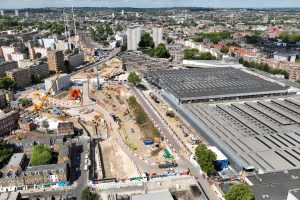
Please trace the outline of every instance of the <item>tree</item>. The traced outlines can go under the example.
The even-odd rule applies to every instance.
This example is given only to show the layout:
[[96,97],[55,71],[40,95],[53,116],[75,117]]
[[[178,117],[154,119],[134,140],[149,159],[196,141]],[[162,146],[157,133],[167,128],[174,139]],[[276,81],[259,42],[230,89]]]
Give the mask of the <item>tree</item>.
[[31,166],[42,165],[51,164],[53,161],[55,157],[55,155],[53,151],[46,145],[42,144],[39,144],[35,146],[34,145],[31,156],[30,163]]
[[72,71],[72,67],[67,59],[66,61],[65,59],[64,63],[63,72],[66,73],[70,73]]
[[202,52],[198,58],[200,60],[214,60],[217,58],[214,56],[209,52],[203,52],[203,54]]
[[49,124],[47,120],[43,120],[41,124],[42,127],[46,129],[46,132],[48,132]]
[[36,84],[41,82],[41,80],[42,80],[40,75],[38,74],[33,74],[32,73],[31,78],[32,83]]
[[121,25],[119,23],[116,27],[115,31],[117,32],[121,32],[123,29]]
[[154,48],[155,44],[154,45],[153,39],[150,35],[149,33],[143,33],[141,37],[141,41],[139,42],[139,46],[140,48],[144,48],[149,47]]
[[159,130],[155,129],[153,129],[152,134],[157,137],[161,136],[160,135],[160,134]]
[[197,58],[199,54],[199,50],[195,48],[191,48],[193,49],[184,49],[183,54],[184,52],[184,59],[191,60],[195,60],[196,56]]
[[88,188],[87,188],[83,190],[81,194],[81,199],[84,200],[92,200],[92,194]]
[[121,46],[121,50],[122,52],[127,50],[127,45],[125,44]]
[[14,150],[13,146],[9,146],[11,145],[7,144],[7,141],[6,141],[1,138],[0,139],[0,163],[1,163],[0,165],[4,164],[10,159],[13,154]]
[[255,35],[251,35],[253,36],[247,36],[246,39],[246,43],[249,44],[257,44],[259,39],[259,36]]
[[251,189],[247,186],[243,184],[239,183],[232,186],[230,188],[226,194],[225,197],[226,200],[254,200],[254,195]]
[[69,49],[66,49],[64,52],[65,55],[71,54],[73,52]]
[[169,58],[170,56],[170,55],[164,44],[160,44],[155,48],[154,49],[154,57],[161,58]]
[[173,38],[169,37],[167,39],[167,44],[171,44],[173,42]]
[[2,77],[4,78],[0,78],[0,89],[6,89],[6,90],[15,88],[16,86],[16,85],[15,81],[8,77]]
[[128,81],[133,84],[135,85],[141,82],[141,78],[134,72],[131,72],[128,77]]
[[195,154],[196,160],[200,166],[203,171],[209,175],[214,174],[215,172],[215,167],[214,169],[213,161],[216,160],[216,154],[207,148],[205,144],[199,144],[196,149]]
[[42,57],[42,54],[39,52],[35,54],[35,59],[38,59]]
[[32,103],[32,101],[31,100],[26,98],[23,98],[19,100],[19,104],[20,103],[22,107],[27,107],[31,105]]
[[229,52],[229,48],[226,46],[222,46],[222,48],[220,50],[221,53],[227,54]]

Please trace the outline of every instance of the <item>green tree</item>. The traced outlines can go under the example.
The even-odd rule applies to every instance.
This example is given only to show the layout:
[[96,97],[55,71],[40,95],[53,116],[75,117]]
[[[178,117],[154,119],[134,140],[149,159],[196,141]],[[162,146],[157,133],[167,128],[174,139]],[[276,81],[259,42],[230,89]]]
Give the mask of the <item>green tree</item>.
[[131,72],[128,77],[128,81],[133,84],[135,85],[141,82],[141,78],[134,72]]
[[164,44],[160,44],[155,48],[154,49],[154,57],[161,58],[169,58],[170,56],[170,55]]
[[16,86],[16,85],[15,81],[8,77],[2,77],[4,78],[0,78],[0,89],[6,89],[6,90],[15,88]]
[[203,60],[215,60],[216,58],[209,52],[205,52],[201,53],[199,57],[196,59]]
[[43,144],[39,144],[35,146],[34,145],[31,156],[30,163],[31,166],[42,165],[50,164],[54,161],[55,155],[53,151],[47,146]]
[[35,59],[38,59],[42,57],[42,54],[39,52],[35,54]]
[[92,194],[88,188],[87,188],[83,190],[81,194],[81,199],[84,200],[92,200]]
[[246,43],[249,44],[257,44],[259,40],[259,36],[255,35],[251,35],[253,36],[247,36],[246,39]]
[[115,29],[116,32],[121,32],[123,29],[121,25],[119,24],[118,24]]
[[127,50],[127,45],[125,44],[121,46],[121,50],[122,52]]
[[33,74],[32,73],[31,78],[32,83],[36,84],[41,82],[41,80],[42,80],[40,75],[38,74]]
[[13,154],[14,150],[13,146],[12,146],[8,144],[7,145],[7,141],[2,139],[1,137],[0,140],[0,166],[4,165],[11,157]]
[[136,105],[137,103],[136,98],[134,96],[130,96],[127,100],[128,104],[132,107]]
[[49,124],[47,120],[43,120],[41,124],[42,127],[46,129],[46,132],[48,132]]
[[254,195],[251,189],[247,186],[243,184],[239,183],[232,186],[230,188],[226,194],[225,197],[226,200],[254,200]]
[[207,148],[205,144],[199,144],[196,149],[195,154],[196,160],[201,167],[202,170],[209,175],[211,175],[215,173],[215,169],[213,163],[214,160],[216,160],[216,154]]
[[184,52],[184,59],[191,60],[195,60],[199,55],[199,50],[195,48],[191,48],[193,49],[184,49],[183,54]]
[[154,45],[153,39],[150,35],[149,33],[143,33],[141,37],[141,41],[139,43],[139,47],[142,48],[151,47],[149,48],[154,48],[155,44]]
[[73,52],[69,49],[66,49],[64,52],[65,55],[71,54]]
[[19,100],[19,104],[20,103],[22,107],[27,107],[31,105],[32,103],[32,101],[31,100],[26,98],[23,98]]
[[229,48],[226,46],[222,46],[222,48],[220,50],[221,53],[227,54],[229,52]]
[[155,129],[153,129],[152,134],[157,137],[161,136],[160,135],[160,134],[159,130]]
[[167,44],[171,44],[173,42],[173,38],[169,37],[167,39]]

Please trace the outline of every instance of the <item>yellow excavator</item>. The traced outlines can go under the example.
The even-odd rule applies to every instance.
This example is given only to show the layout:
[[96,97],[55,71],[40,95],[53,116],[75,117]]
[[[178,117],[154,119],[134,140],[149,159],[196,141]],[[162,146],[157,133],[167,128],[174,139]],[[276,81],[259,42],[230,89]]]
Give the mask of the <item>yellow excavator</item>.
[[61,72],[60,70],[59,72],[57,72],[55,77],[51,85],[44,96],[42,98],[42,102],[41,100],[40,104],[36,105],[35,103],[34,107],[34,111],[35,110],[39,111],[43,106],[45,101],[50,93],[50,92],[58,78]]

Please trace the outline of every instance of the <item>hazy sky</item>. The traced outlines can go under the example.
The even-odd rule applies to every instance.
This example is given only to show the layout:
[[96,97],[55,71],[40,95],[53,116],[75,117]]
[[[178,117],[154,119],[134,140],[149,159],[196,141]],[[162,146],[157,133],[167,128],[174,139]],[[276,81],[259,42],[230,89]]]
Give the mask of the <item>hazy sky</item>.
[[74,7],[86,6],[89,7],[165,7],[180,6],[184,7],[188,6],[197,7],[254,7],[278,7],[300,7],[300,0],[0,0],[0,8],[28,8],[51,7],[68,7],[74,5]]

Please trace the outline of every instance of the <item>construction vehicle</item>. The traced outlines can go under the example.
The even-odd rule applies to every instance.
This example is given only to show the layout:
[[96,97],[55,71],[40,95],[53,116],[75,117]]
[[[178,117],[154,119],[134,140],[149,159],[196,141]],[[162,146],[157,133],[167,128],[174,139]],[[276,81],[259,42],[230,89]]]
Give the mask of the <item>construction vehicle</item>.
[[164,157],[167,158],[172,158],[173,160],[174,156],[167,150],[169,149],[165,148],[163,149],[164,153]]
[[18,140],[21,140],[22,138],[19,132],[16,136],[17,141]]
[[170,108],[169,107],[166,113],[166,117],[167,116],[172,118],[176,116],[175,115],[174,111]]
[[129,109],[128,108],[123,112],[123,116],[125,116],[129,114]]
[[51,87],[47,90],[46,94],[42,97],[42,102],[41,100],[40,104],[36,105],[35,103],[34,107],[34,111],[35,110],[39,111],[43,106],[45,102],[45,101],[50,93],[50,92],[58,78],[61,72],[60,70],[59,72],[57,72],[56,76],[51,85]]
[[158,164],[159,169],[160,168],[167,168],[176,167],[179,165],[174,161],[170,162],[166,161],[162,163],[161,163]]

